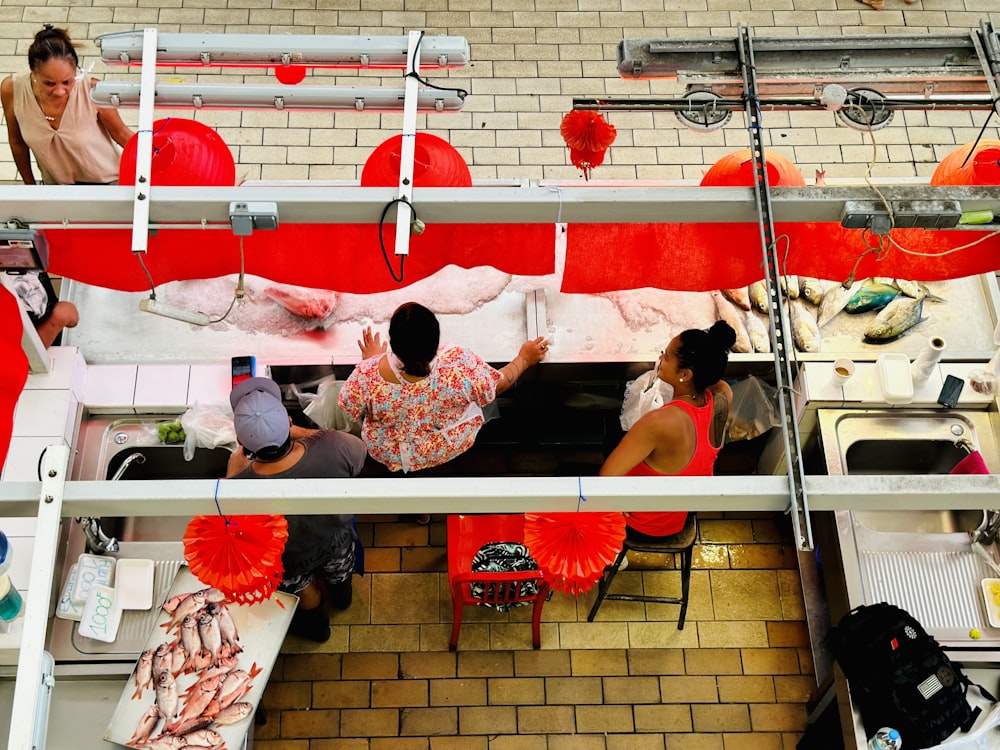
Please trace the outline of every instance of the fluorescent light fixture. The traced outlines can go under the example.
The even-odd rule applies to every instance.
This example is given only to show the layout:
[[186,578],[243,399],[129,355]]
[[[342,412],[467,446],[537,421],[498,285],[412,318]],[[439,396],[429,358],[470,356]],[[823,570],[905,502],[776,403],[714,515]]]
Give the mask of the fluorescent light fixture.
[[195,325],[203,326],[210,325],[211,321],[209,317],[203,313],[193,312],[167,305],[153,298],[148,298],[139,301],[139,307],[140,311],[151,313],[182,322],[186,322]]
[[[405,88],[395,88],[331,86],[315,86],[188,84],[157,83],[155,87],[155,106],[163,108],[226,109],[327,110],[402,111],[404,106]],[[91,90],[91,99],[99,105],[117,107],[138,107],[140,98],[140,83],[103,81],[97,83]],[[460,111],[464,104],[464,91],[423,87],[418,92],[418,110],[424,112]]]
[[[382,68],[407,68],[412,63],[407,59],[408,37],[404,36],[291,35],[187,33],[158,34],[156,64],[168,66],[208,66],[271,67],[293,65],[312,67]],[[423,36],[419,51],[419,68],[426,69],[463,67],[470,61],[469,44],[464,37],[442,36]],[[141,64],[143,31],[139,30],[102,34],[95,39],[104,63]]]

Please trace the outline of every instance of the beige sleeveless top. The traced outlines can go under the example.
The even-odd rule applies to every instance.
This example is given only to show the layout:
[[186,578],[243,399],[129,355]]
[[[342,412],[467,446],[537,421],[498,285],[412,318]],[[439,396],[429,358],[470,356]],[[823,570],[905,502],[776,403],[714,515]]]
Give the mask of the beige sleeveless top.
[[120,153],[116,145],[97,119],[97,106],[89,99],[89,83],[86,77],[79,79],[71,92],[57,129],[53,129],[46,119],[32,91],[29,72],[13,76],[13,109],[23,138],[34,156],[45,184],[113,183],[118,181]]

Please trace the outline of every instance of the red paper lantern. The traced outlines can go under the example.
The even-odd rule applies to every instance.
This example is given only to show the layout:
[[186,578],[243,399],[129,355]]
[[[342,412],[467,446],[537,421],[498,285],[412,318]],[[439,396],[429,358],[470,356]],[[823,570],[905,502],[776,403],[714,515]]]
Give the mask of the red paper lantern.
[[955,149],[942,159],[930,180],[930,185],[1000,185],[1000,140],[983,139],[973,148],[973,144],[966,144]]
[[[415,187],[472,187],[472,178],[467,163],[458,151],[446,141],[429,133],[420,132],[415,135],[413,183]],[[361,174],[361,186],[397,187],[399,182],[402,142],[402,135],[394,135],[378,146],[367,159]]]
[[275,67],[275,76],[280,83],[288,85],[292,85],[300,83],[304,78],[306,74],[306,70],[305,66],[295,65]]
[[184,536],[184,556],[192,573],[205,585],[217,588],[230,600],[242,603],[251,603],[268,599],[282,580],[283,567],[281,558],[288,535],[286,518],[280,515],[222,516],[196,516],[189,523]]
[[[752,153],[748,148],[725,155],[710,167],[700,182],[700,186],[721,186],[750,187],[754,186],[755,174]],[[765,163],[769,187],[805,186],[805,179],[796,165],[788,159],[774,152],[769,151],[765,152]]]
[[601,113],[587,110],[573,110],[565,115],[561,122],[560,132],[570,151],[570,162],[583,171],[585,179],[589,179],[591,170],[602,164],[607,150],[614,142],[617,134],[615,127],[606,121]]
[[612,563],[621,550],[625,534],[625,521],[622,513],[599,513],[578,512],[574,513],[525,514],[524,542],[547,580],[556,589],[575,595],[588,591],[601,577],[605,568]]
[[[153,151],[150,174],[151,184],[163,186],[235,186],[235,164],[231,151],[222,138],[212,128],[193,120],[172,117],[153,122]],[[127,142],[121,156],[119,182],[123,185],[134,185],[135,179],[138,133]]]

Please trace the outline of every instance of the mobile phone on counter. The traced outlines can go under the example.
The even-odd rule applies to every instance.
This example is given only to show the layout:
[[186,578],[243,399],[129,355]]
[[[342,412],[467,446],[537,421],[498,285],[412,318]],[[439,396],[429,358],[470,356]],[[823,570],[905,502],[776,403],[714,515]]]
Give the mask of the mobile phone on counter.
[[937,399],[938,403],[948,408],[954,408],[957,404],[966,381],[953,375],[947,375],[940,393]]
[[231,361],[232,385],[234,387],[241,381],[254,377],[256,373],[256,362],[254,356],[234,356]]

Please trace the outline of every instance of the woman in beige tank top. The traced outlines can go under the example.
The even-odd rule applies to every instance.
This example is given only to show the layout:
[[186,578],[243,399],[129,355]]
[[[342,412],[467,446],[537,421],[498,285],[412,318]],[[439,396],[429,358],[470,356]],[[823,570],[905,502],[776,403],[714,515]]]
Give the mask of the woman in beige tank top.
[[15,164],[24,184],[36,184],[30,159],[33,153],[43,179],[46,184],[110,184],[118,181],[120,152],[133,133],[122,121],[115,109],[98,107],[90,100],[89,91],[96,81],[79,72],[78,57],[66,31],[47,25],[36,36],[28,52],[29,72],[6,77],[0,84],[0,96],[7,125],[8,137]]

